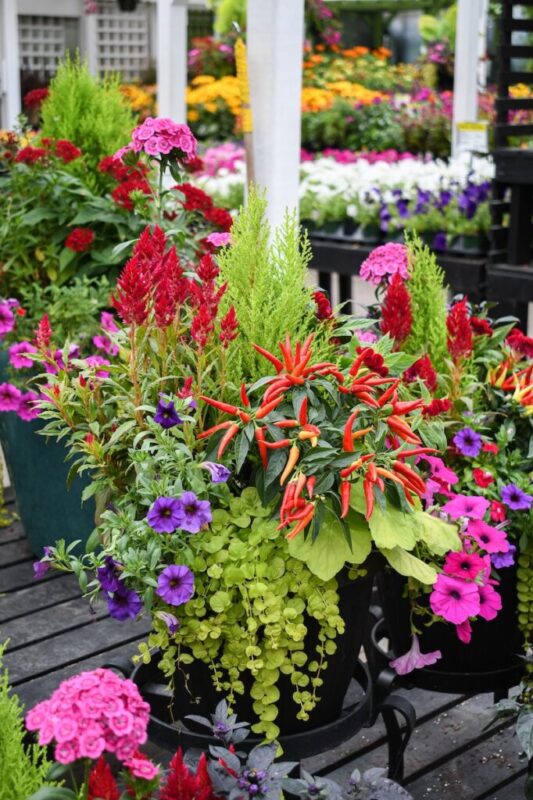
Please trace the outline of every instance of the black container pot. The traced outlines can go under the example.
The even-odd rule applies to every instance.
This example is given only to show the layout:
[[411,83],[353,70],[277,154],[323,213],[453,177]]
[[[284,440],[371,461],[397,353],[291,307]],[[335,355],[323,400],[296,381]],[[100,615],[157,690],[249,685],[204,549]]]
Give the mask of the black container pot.
[[361,224],[357,229],[353,235],[353,238],[360,243],[371,244],[379,244],[382,239],[382,233],[379,225],[371,224]]
[[117,0],[120,11],[125,12],[132,12],[136,10],[138,2],[138,0]]
[[[501,582],[497,589],[502,599],[502,608],[497,617],[491,621],[480,619],[472,624],[472,640],[467,646],[458,639],[454,625],[438,622],[424,630],[419,637],[422,652],[441,651],[443,656],[435,665],[412,673],[413,682],[418,683],[418,672],[433,675],[434,687],[438,690],[439,675],[452,674],[465,677],[466,683],[471,679],[473,691],[486,676],[485,687],[490,684],[490,675],[496,675],[495,680],[504,673],[514,673],[518,683],[522,663],[519,655],[522,651],[523,641],[517,619],[516,568],[500,569]],[[409,619],[410,603],[402,596],[406,581],[396,574],[382,572],[377,578],[386,629],[391,645],[391,649],[396,656],[404,653],[410,648],[411,638]],[[513,677],[509,674],[509,686],[513,685]]]
[[[282,737],[303,733],[312,728],[328,725],[340,717],[344,701],[363,642],[369,609],[373,578],[371,574],[353,581],[349,580],[346,573],[338,577],[339,611],[345,622],[345,633],[336,637],[337,651],[327,658],[327,667],[321,675],[324,682],[320,690],[320,699],[307,722],[296,719],[298,708],[292,698],[294,687],[287,676],[281,674],[276,685],[281,695],[277,705],[279,713],[275,721],[280,728]],[[224,698],[223,694],[216,691],[212,681],[210,668],[201,661],[195,661],[191,665],[175,673],[174,693],[171,697],[164,691],[166,680],[157,670],[157,662],[150,666],[150,672],[135,670],[133,679],[139,683],[151,685],[155,681],[160,683],[163,691],[152,693],[148,691],[153,714],[160,719],[171,718],[182,720],[189,714],[207,716],[213,712],[217,703]],[[253,724],[258,719],[253,710],[253,699],[250,695],[251,677],[246,672],[242,679],[245,686],[245,694],[236,698],[234,710],[239,719]],[[310,661],[316,659],[315,649],[318,642],[318,625],[315,620],[307,619],[306,624],[308,630],[305,650]]]
[[477,234],[465,234],[455,237],[452,241],[449,247],[450,252],[468,256],[482,256],[487,254],[489,249],[489,240],[485,233]]

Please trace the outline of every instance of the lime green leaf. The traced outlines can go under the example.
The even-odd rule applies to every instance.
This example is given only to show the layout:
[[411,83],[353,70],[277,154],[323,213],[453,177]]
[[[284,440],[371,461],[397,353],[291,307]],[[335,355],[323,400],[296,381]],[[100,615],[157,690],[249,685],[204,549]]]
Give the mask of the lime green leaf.
[[461,549],[461,541],[456,526],[445,522],[439,518],[424,512],[416,512],[410,516],[416,517],[418,523],[419,539],[424,542],[431,551],[437,555],[443,555],[451,550],[456,551]]
[[385,548],[391,549],[397,546],[412,551],[418,538],[418,523],[414,514],[404,512],[395,508],[389,503],[384,511],[376,504],[369,521],[370,531],[377,546],[381,549]]
[[231,604],[231,598],[229,593],[222,591],[216,591],[210,599],[209,603],[211,607],[215,613],[221,613],[228,608]]
[[347,561],[353,563],[363,563],[370,551],[371,543],[368,528],[360,516],[352,512],[347,518],[350,529],[352,544],[351,550],[343,531],[342,526],[339,520],[331,514],[326,515],[320,527],[318,535],[314,543],[310,535],[305,540],[302,533],[289,542],[289,552],[291,556],[306,562],[310,570],[322,580],[327,581],[336,575],[342,568]]
[[381,551],[386,559],[396,572],[407,577],[414,577],[423,584],[432,585],[438,576],[436,570],[400,547],[395,547],[392,549],[382,549]]

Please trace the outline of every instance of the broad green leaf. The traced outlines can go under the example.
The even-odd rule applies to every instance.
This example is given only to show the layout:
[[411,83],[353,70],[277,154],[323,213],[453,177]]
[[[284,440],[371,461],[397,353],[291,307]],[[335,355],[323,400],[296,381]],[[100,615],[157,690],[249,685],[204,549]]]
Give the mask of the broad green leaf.
[[389,503],[384,511],[376,502],[369,522],[370,530],[373,540],[380,549],[392,549],[397,546],[407,550],[413,549],[419,536],[418,531],[419,524],[413,514],[404,512],[395,508]]
[[209,603],[212,609],[216,613],[221,613],[228,608],[231,604],[231,597],[229,593],[222,591],[216,591],[210,599]]
[[51,787],[47,788],[42,788],[28,798],[28,800],[77,800],[78,794],[69,789],[58,787]]
[[60,272],[64,272],[76,256],[76,252],[73,251],[65,246],[61,252],[59,259],[59,268]]
[[431,585],[435,582],[437,575],[436,570],[400,547],[395,547],[392,549],[382,549],[381,552],[396,572],[407,577],[413,577],[424,584]]
[[417,530],[419,534],[418,538],[425,543],[430,550],[437,555],[443,555],[450,550],[456,551],[461,549],[461,541],[456,526],[445,522],[439,518],[424,512],[415,512],[410,515],[418,521]]
[[346,562],[355,563],[362,563],[369,554],[371,546],[370,535],[367,527],[360,515],[351,512],[347,519],[349,524],[352,543],[351,550],[344,534],[342,526],[339,520],[331,514],[326,515],[320,527],[317,537],[313,543],[311,535],[306,538],[301,533],[289,542],[289,552],[291,556],[306,562],[310,570],[322,580],[327,581],[336,575],[342,568]]

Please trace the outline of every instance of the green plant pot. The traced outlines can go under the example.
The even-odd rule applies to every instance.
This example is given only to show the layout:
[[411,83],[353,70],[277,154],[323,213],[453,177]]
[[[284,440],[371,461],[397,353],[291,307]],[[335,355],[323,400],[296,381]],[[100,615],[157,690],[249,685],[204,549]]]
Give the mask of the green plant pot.
[[[0,439],[6,462],[11,484],[14,489],[17,510],[32,550],[36,556],[41,557],[45,546],[52,545],[59,539],[64,539],[68,544],[78,539],[85,543],[94,527],[95,505],[93,497],[82,505],[82,492],[89,482],[86,478],[76,477],[68,490],[67,483],[69,464],[65,462],[67,451],[63,444],[39,435],[44,423],[38,418],[30,422],[23,421],[13,412],[0,412]],[[6,370],[8,354],[0,352],[0,377],[2,381],[9,380]]]

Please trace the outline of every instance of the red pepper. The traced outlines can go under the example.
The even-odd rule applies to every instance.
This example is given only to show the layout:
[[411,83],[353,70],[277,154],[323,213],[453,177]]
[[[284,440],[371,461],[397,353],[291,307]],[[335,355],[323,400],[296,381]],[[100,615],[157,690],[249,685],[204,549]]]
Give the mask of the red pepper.
[[307,414],[308,406],[308,399],[306,395],[303,399],[298,416],[300,425],[306,425],[308,420],[308,412]]
[[245,383],[241,384],[240,394],[242,405],[246,407],[250,407],[250,401],[247,393],[246,390]]
[[291,372],[294,367],[294,364],[292,356],[290,339],[287,335],[284,345],[281,341],[278,346],[282,353],[284,362],[285,368],[287,372]]
[[284,469],[280,477],[280,484],[282,485],[293,470],[300,457],[300,452],[299,447],[295,444],[293,444],[290,449],[287,461]]
[[347,516],[350,506],[351,483],[348,481],[342,481],[340,485],[341,509],[341,520]]
[[336,378],[338,382],[342,384],[344,381],[344,376],[336,367],[332,366],[330,367],[321,369],[316,373],[324,377],[328,375],[332,375]]
[[404,458],[438,452],[436,448],[424,447],[416,448],[402,451],[395,456],[399,459]]
[[237,414],[239,410],[236,406],[209,398],[201,394],[200,399],[219,410],[223,411],[230,414]]
[[310,523],[314,516],[315,510],[314,505],[307,515],[302,519],[300,521],[293,530],[289,532],[285,537],[289,540],[295,538],[298,533],[299,533]]
[[340,471],[341,478],[345,478],[349,476],[363,464],[370,460],[374,457],[374,454],[368,454],[359,458],[355,461],[349,466],[345,468]]
[[366,507],[365,519],[368,521],[373,513],[374,503],[374,499],[373,484],[366,477],[363,481],[363,487],[365,499]]
[[312,498],[313,496],[316,483],[316,476],[312,476],[307,479],[307,482],[306,487],[309,498]]
[[372,352],[371,348],[364,348],[354,361],[349,371],[349,375],[356,375],[358,371],[360,366],[364,360],[368,353]]
[[250,422],[251,418],[250,414],[247,413],[241,410],[238,410],[238,415],[241,421],[246,424]]
[[314,337],[314,333],[312,333],[308,335],[308,336],[305,340],[302,347],[301,355],[303,356],[307,354],[310,350],[310,346],[312,342]]
[[375,398],[366,392],[362,391],[363,392],[355,392],[357,398],[367,405],[374,408],[379,408],[378,403]]
[[236,423],[232,423],[220,441],[217,453],[217,458],[220,460],[226,448],[231,440],[236,434],[239,430],[239,425]]
[[396,379],[383,393],[379,399],[378,403],[381,409],[393,395],[396,391],[399,381],[400,380]]
[[281,396],[261,406],[255,415],[255,419],[262,419],[270,413],[282,403],[285,397]]
[[298,363],[295,367],[292,372],[293,376],[297,377],[301,375],[309,362],[311,358],[312,354],[311,352],[307,352],[306,354],[301,356]]
[[343,443],[343,451],[348,452],[353,452],[354,448],[353,443],[353,438],[352,433],[353,425],[360,411],[356,410],[349,415],[344,428]]
[[402,462],[394,462],[392,467],[393,471],[406,478],[412,486],[416,489],[418,494],[424,494],[426,490],[426,485],[419,475],[407,465]]
[[198,435],[196,438],[200,440],[206,438],[219,431],[224,429],[228,429],[233,423],[230,421],[225,421],[227,422],[220,423],[206,430]]
[[403,483],[400,477],[392,472],[386,469],[381,467],[376,467],[376,471],[378,475],[385,477],[403,486]]
[[366,476],[367,474],[367,478],[370,482],[375,483],[377,479],[377,475],[376,466],[375,464],[371,462],[368,466]]
[[265,442],[265,446],[270,449],[281,449],[290,446],[292,443],[290,439],[286,438],[278,441],[272,442]]
[[295,483],[295,487],[294,500],[297,500],[300,496],[306,484],[307,480],[306,475],[302,472],[300,472]]
[[355,440],[359,438],[360,438],[373,430],[373,426],[370,426],[366,428],[360,429],[354,433],[353,432],[352,439]]
[[275,399],[280,395],[284,393],[290,386],[290,380],[284,378],[282,379],[274,379],[273,383],[269,386],[264,395],[262,400],[262,404],[265,404]]
[[277,373],[281,373],[284,367],[283,362],[271,353],[265,349],[254,343],[253,345],[254,349],[266,358],[273,364],[276,369]]
[[299,422],[296,420],[280,420],[282,421],[277,421],[273,423],[273,427],[274,426],[281,429],[286,429],[284,428],[290,429],[295,428],[299,426]]
[[421,444],[421,439],[414,433],[406,422],[395,416],[391,416],[387,419],[387,423],[390,429],[406,442],[416,444]]
[[268,465],[268,453],[265,442],[265,433],[263,428],[255,428],[255,437],[263,466],[266,469]]
[[421,407],[424,403],[423,399],[419,399],[414,401],[398,402],[393,403],[393,413],[400,415],[407,414]]

